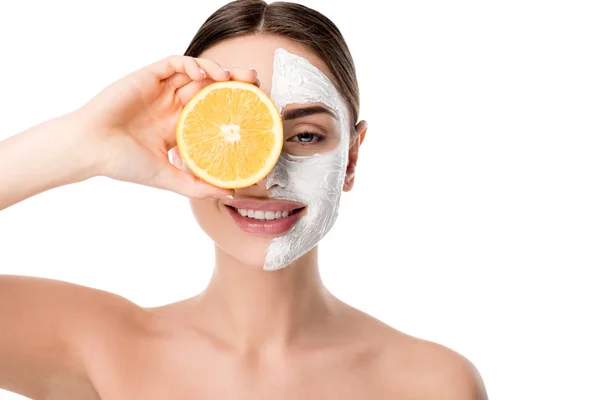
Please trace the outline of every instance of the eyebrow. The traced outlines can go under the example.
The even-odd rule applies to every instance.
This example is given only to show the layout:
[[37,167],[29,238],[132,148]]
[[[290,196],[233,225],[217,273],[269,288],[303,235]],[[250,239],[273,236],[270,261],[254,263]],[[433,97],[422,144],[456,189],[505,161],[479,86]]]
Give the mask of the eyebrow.
[[333,111],[326,107],[317,105],[318,106],[313,106],[298,108],[292,110],[284,111],[282,118],[285,120],[291,120],[305,117],[317,114],[324,113],[329,114],[337,120],[338,118],[336,114]]

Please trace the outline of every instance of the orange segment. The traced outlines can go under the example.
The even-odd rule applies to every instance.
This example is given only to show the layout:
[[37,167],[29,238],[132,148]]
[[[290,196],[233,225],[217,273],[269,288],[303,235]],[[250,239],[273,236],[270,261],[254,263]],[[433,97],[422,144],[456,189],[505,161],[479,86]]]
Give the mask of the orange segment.
[[275,104],[261,89],[252,84],[235,81],[226,81],[211,84],[202,89],[183,109],[179,117],[176,131],[178,148],[185,163],[194,174],[212,185],[224,188],[240,188],[253,185],[265,177],[276,164],[283,147],[283,128],[281,118]]

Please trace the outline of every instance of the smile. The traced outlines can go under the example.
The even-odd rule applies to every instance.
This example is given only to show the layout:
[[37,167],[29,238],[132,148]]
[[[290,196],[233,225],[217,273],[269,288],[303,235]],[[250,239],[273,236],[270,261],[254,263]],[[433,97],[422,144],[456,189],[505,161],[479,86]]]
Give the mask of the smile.
[[284,210],[273,211],[240,209],[233,207],[241,216],[261,221],[270,220],[275,220],[283,218],[286,218],[291,215],[302,210],[302,208],[295,209],[290,211]]
[[255,200],[245,200],[241,201],[233,201],[229,202],[225,205],[230,215],[238,227],[245,232],[255,235],[262,236],[279,236],[289,232],[299,219],[305,214],[306,206],[290,202]]

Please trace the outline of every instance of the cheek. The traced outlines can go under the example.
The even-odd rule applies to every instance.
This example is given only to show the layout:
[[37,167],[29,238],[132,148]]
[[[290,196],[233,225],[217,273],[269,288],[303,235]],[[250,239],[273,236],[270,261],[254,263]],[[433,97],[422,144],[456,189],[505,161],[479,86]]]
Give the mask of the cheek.
[[249,235],[241,231],[233,221],[228,211],[224,206],[220,206],[217,200],[213,199],[206,199],[204,200],[190,200],[191,209],[195,219],[201,228],[220,249],[243,264],[249,265],[261,269],[263,267],[267,249],[271,241],[269,238],[255,237]]
[[296,168],[292,168],[289,172],[290,181],[293,182],[293,187],[304,195],[312,197],[321,197],[333,194],[338,191],[340,176],[344,173],[343,164],[343,159],[338,154],[330,153],[331,154],[316,156],[311,159],[298,164]]
[[198,224],[211,236],[209,233],[219,226],[219,208],[217,200],[213,199],[198,200],[194,199],[190,199],[190,205],[194,216]]

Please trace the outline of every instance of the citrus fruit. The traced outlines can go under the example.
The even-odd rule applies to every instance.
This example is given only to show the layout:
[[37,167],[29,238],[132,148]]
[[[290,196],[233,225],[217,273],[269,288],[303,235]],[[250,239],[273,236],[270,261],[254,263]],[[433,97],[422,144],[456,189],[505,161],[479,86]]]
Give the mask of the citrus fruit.
[[225,81],[211,84],[205,87],[188,102],[180,114],[176,130],[177,145],[183,160],[187,166],[194,174],[212,185],[223,188],[239,188],[251,186],[265,177],[276,164],[283,147],[283,128],[279,111],[268,95],[255,85],[237,81]]

